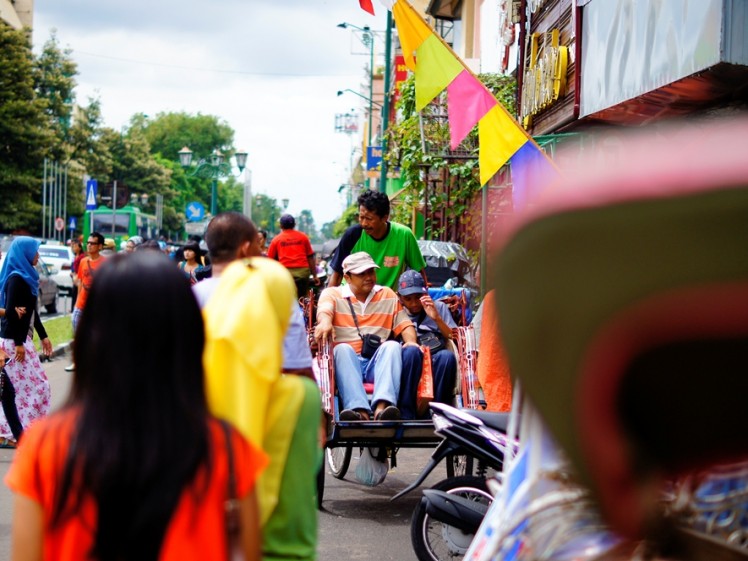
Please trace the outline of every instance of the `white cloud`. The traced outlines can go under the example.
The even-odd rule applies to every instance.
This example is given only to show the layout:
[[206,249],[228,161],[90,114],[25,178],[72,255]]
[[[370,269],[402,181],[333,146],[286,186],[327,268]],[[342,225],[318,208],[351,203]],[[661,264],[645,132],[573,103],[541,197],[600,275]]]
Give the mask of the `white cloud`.
[[357,0],[220,0],[187,3],[174,0],[66,0],[35,0],[34,43],[38,50],[55,27],[61,47],[70,47],[79,71],[77,97],[84,104],[89,96],[100,98],[106,125],[118,129],[138,111],[152,116],[160,112],[181,111],[221,116],[235,131],[235,147],[248,150],[254,192],[290,199],[289,212],[296,214],[310,208],[318,226],[336,218],[343,209],[338,187],[346,181],[352,139],[334,132],[334,114],[360,108],[359,100],[336,96],[336,90],[361,87],[367,57],[352,54],[351,31],[335,27],[342,21],[381,30],[384,26],[384,10],[379,10],[376,19],[359,9]]

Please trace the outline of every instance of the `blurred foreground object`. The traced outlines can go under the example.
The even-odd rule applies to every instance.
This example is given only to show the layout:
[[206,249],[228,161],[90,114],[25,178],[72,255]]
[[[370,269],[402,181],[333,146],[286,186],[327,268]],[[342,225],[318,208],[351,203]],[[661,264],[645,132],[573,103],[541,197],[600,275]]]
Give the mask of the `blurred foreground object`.
[[[673,547],[676,558],[717,559],[690,541],[692,534],[670,532],[676,494],[667,483],[722,464],[748,460],[748,171],[744,140],[748,135],[748,120],[741,118],[728,123],[690,123],[616,138],[615,142],[602,142],[560,184],[544,186],[543,194],[529,204],[493,264],[500,329],[512,371],[570,462],[576,478],[590,488],[607,522],[621,535],[631,538],[652,538]],[[742,499],[732,514],[742,528],[733,541],[746,543],[746,481],[727,479]],[[690,517],[696,532],[707,532],[703,509]],[[697,504],[692,486],[683,500]],[[680,512],[681,523],[689,517]]]

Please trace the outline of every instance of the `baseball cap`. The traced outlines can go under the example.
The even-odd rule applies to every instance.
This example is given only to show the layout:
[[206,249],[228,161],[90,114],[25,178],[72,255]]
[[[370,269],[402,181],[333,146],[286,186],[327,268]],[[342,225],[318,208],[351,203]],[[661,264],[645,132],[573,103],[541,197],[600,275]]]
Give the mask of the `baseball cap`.
[[281,227],[286,229],[294,227],[296,223],[294,218],[292,215],[288,214],[283,214],[280,219],[280,223]]
[[367,252],[356,252],[345,258],[342,265],[344,274],[350,274],[348,273],[358,274],[362,273],[370,269],[379,267]]
[[427,294],[428,292],[423,277],[420,273],[413,270],[407,270],[399,276],[398,285],[398,293],[403,296],[406,296],[414,294]]

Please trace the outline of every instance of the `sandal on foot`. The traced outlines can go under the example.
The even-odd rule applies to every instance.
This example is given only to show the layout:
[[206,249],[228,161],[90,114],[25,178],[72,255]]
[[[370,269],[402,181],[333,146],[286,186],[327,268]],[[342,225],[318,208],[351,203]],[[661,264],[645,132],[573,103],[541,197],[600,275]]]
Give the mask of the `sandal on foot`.
[[339,421],[358,421],[362,420],[362,415],[358,411],[351,409],[344,409],[339,415]]
[[0,438],[0,449],[16,449],[17,445],[16,441],[11,439],[5,438]]
[[380,421],[385,421],[400,420],[401,416],[399,409],[393,405],[389,405],[375,414],[375,420]]

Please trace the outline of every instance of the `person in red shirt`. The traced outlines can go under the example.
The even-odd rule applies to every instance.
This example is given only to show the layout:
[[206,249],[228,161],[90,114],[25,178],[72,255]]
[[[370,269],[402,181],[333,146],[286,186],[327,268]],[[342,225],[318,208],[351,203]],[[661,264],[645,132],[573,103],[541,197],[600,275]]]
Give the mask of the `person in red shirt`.
[[317,275],[315,255],[308,236],[302,232],[295,230],[295,217],[285,213],[280,219],[281,232],[273,238],[268,250],[268,257],[275,259],[287,268],[293,277],[296,285],[298,298],[306,295],[309,289],[310,275],[315,285],[320,286],[320,281]]

